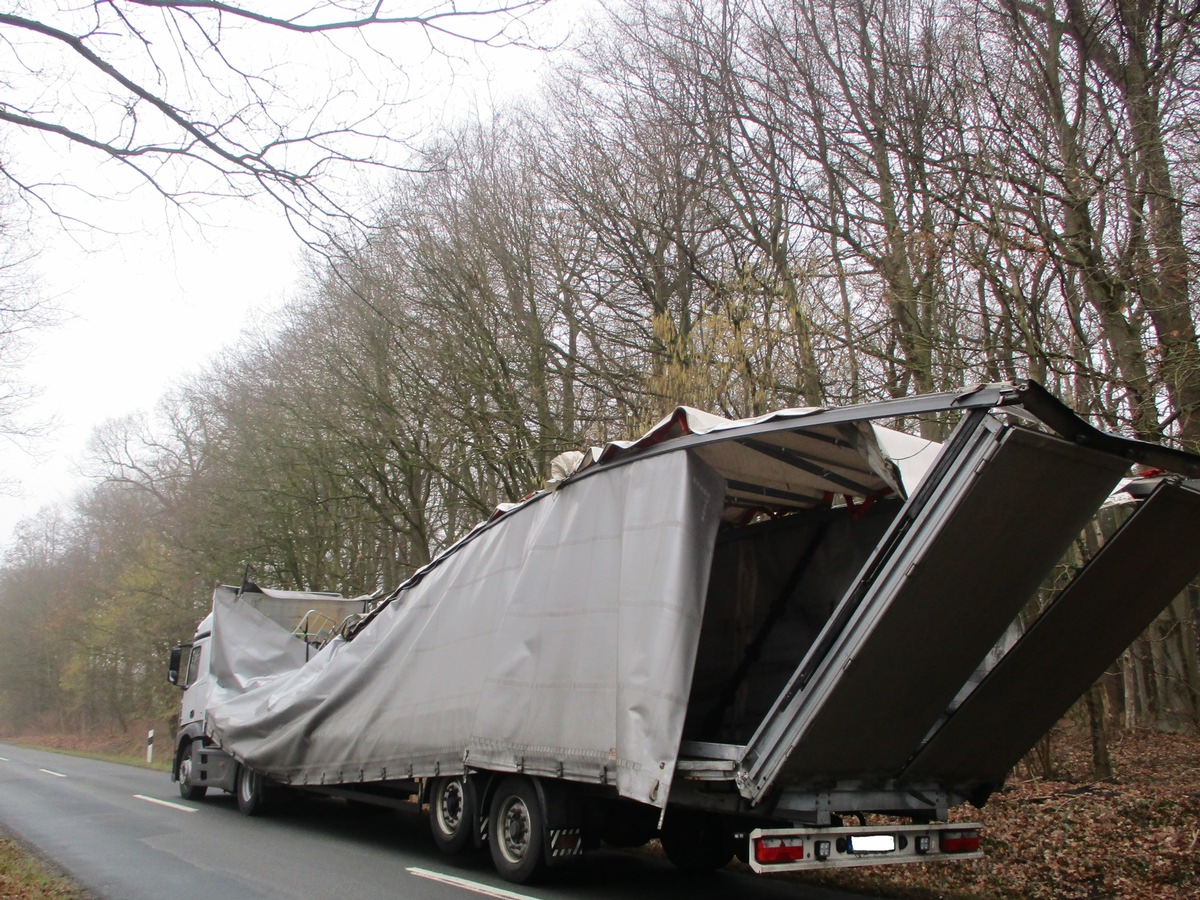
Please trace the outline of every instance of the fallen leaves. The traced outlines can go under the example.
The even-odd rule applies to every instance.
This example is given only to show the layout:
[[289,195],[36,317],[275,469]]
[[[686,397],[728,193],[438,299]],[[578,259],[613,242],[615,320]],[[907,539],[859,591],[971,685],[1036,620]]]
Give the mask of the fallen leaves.
[[802,880],[861,891],[877,896],[921,900],[934,897],[1127,898],[1194,898],[1200,893],[1200,736],[1138,732],[1115,736],[1111,743],[1116,776],[1103,782],[1089,782],[1090,760],[1086,736],[1055,735],[1060,775],[1056,778],[1013,782],[993,796],[982,812],[969,807],[955,809],[950,818],[983,820],[985,859],[979,861],[842,870],[797,876]]

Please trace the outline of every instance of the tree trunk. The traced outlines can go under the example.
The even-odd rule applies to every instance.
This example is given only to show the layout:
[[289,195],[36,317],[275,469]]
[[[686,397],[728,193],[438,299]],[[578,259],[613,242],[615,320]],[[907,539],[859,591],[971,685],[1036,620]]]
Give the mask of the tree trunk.
[[1087,692],[1085,696],[1091,737],[1093,769],[1093,777],[1097,780],[1111,779],[1113,772],[1108,747],[1102,688],[1101,683],[1097,681]]

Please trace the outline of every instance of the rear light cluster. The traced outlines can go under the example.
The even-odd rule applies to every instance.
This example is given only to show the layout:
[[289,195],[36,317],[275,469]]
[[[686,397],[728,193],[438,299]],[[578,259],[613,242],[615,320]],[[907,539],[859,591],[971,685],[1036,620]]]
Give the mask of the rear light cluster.
[[958,831],[945,831],[940,833],[940,848],[943,853],[952,854],[973,853],[980,850],[980,837],[978,832],[973,830],[960,830]]
[[754,841],[754,852],[756,861],[764,865],[768,865],[795,862],[804,859],[804,838],[770,837],[761,837]]

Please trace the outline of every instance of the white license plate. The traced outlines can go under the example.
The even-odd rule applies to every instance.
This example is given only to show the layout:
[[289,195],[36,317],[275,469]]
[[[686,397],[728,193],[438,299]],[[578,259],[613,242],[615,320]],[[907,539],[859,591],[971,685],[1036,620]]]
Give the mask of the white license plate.
[[860,836],[856,835],[849,838],[849,851],[853,853],[890,853],[895,852],[896,848],[895,838],[890,835],[866,835]]

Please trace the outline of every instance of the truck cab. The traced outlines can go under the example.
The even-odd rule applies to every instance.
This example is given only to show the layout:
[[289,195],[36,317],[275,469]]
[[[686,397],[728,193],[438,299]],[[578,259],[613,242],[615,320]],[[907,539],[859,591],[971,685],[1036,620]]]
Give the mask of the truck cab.
[[213,615],[209,613],[200,623],[191,641],[172,648],[167,680],[183,690],[177,727],[171,779],[178,781],[181,798],[193,801],[203,799],[209,786],[232,790],[234,785],[235,768],[233,759],[209,743],[204,733],[205,710],[212,679],[210,664]]
[[[171,650],[167,680],[183,691],[178,720],[171,778],[178,782],[181,796],[189,801],[202,799],[210,786],[232,792],[238,791],[238,761],[219,747],[206,733],[206,709],[216,682],[212,667],[215,615],[211,611],[199,624],[190,642],[179,644]],[[288,631],[303,649],[297,658],[305,660],[336,633],[347,618],[361,615],[377,597],[372,596],[349,599],[338,593],[264,590],[249,581],[240,587],[217,585],[213,594],[214,607],[219,597],[235,598]]]

